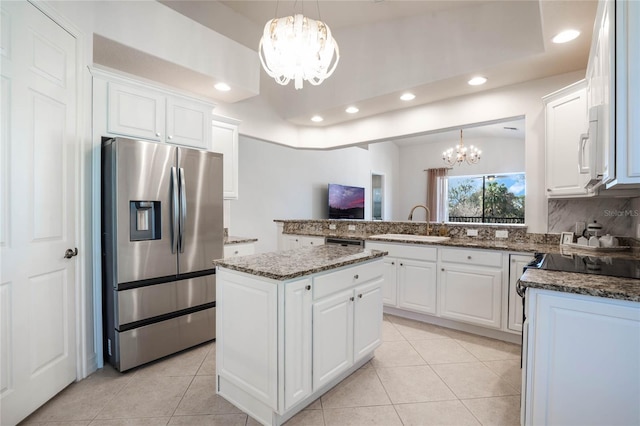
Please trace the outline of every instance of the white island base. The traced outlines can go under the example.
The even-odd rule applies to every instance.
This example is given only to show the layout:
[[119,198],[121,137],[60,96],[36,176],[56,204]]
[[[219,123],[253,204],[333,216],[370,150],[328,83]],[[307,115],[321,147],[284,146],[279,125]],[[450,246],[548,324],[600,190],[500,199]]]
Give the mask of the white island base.
[[374,351],[381,344],[383,266],[381,257],[341,267],[290,279],[278,280],[217,266],[217,331],[216,354],[217,393],[264,425],[281,425],[371,359]]

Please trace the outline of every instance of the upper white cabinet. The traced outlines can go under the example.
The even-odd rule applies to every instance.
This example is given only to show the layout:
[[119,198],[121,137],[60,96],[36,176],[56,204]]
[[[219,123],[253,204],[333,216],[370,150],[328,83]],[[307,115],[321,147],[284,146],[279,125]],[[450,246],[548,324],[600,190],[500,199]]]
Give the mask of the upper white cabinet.
[[224,173],[223,177],[224,199],[238,199],[238,128],[240,121],[230,118],[219,116],[214,116],[211,127],[212,131],[212,151],[222,153],[223,155]]
[[640,21],[640,3],[633,1],[601,0],[598,5],[586,78],[588,83],[588,105],[590,120],[589,139],[588,143],[592,152],[591,162],[593,166],[590,177],[600,184],[605,184],[606,189],[632,189],[640,187],[640,123],[637,119],[640,114]]
[[580,163],[587,164],[589,160],[589,150],[585,139],[580,137],[588,131],[588,126],[586,80],[583,80],[544,97],[545,111],[546,189],[548,197],[582,197],[594,194],[585,188],[588,181],[588,176],[580,172]]
[[182,145],[195,148],[207,150],[211,150],[211,129],[210,122],[213,105],[186,97],[182,97],[139,84],[131,83],[108,82],[107,132],[111,134],[164,142]]

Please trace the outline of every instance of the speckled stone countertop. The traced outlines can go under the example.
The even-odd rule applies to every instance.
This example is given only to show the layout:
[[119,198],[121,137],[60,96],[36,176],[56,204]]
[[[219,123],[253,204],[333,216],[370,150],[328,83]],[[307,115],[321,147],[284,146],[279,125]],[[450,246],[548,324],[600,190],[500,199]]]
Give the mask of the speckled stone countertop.
[[317,273],[385,256],[387,252],[363,249],[358,247],[324,246],[318,246],[291,250],[266,253],[240,257],[223,259],[213,261],[214,265],[266,278],[282,281]]
[[233,236],[225,236],[224,240],[224,244],[226,245],[237,244],[248,243],[257,242],[258,240],[259,239],[255,238],[237,237]]
[[623,278],[599,275],[535,269],[529,268],[525,272],[520,279],[520,281],[524,287],[536,288],[615,299],[640,302],[640,280],[631,278]]
[[368,237],[366,240],[381,242],[421,245],[428,245],[485,249],[505,251],[533,253],[537,252],[550,253],[555,253],[559,252],[559,245],[555,244],[549,244],[526,242],[520,242],[493,240],[479,240],[450,238],[452,239],[436,242],[422,242],[409,239],[405,240],[400,240],[396,238],[391,239],[380,237]]

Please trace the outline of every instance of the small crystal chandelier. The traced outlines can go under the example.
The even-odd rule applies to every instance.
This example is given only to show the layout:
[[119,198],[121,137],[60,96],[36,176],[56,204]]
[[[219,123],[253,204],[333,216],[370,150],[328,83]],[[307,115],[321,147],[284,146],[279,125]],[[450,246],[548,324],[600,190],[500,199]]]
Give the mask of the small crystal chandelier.
[[313,85],[319,85],[334,72],[339,60],[339,50],[336,41],[332,38],[330,29],[324,22],[311,19],[300,14],[296,15],[273,19],[267,22],[259,46],[259,54],[263,67],[269,76],[273,77],[278,84],[287,85],[292,78],[294,80],[296,89],[302,89],[304,79]]
[[469,164],[476,164],[480,159],[482,151],[472,145],[468,148],[464,146],[463,139],[463,131],[461,128],[460,133],[460,143],[456,145],[454,153],[454,148],[450,148],[443,152],[443,160],[448,166],[459,165],[463,162],[467,162]]

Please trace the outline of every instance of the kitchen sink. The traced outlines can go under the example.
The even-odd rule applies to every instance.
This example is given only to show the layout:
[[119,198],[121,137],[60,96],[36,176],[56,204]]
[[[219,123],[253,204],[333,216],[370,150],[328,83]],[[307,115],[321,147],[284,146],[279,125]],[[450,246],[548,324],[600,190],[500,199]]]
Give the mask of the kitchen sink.
[[380,234],[370,236],[370,238],[376,238],[392,240],[397,241],[425,242],[425,243],[432,242],[440,242],[445,241],[450,239],[450,237],[442,236],[415,235],[411,234]]

